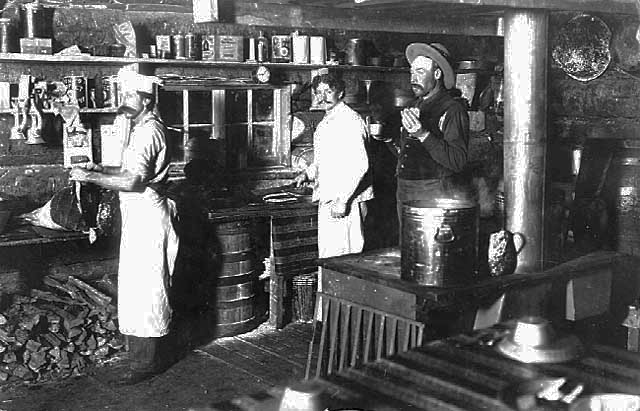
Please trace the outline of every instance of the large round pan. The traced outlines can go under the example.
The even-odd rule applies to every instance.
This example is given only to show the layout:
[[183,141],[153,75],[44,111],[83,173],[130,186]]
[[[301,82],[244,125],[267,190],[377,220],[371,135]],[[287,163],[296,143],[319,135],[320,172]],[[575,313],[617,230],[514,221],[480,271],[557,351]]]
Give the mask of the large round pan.
[[567,75],[577,80],[585,82],[595,79],[605,72],[611,61],[610,45],[612,34],[606,23],[599,18],[591,15],[582,14],[572,18],[561,27],[554,41],[552,52],[552,56],[557,65],[561,67]]

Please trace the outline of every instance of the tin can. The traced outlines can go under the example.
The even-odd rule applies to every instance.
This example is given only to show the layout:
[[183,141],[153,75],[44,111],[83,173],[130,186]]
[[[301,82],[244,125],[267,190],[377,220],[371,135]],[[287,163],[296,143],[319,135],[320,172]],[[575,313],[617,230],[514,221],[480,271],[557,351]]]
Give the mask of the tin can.
[[272,38],[272,62],[279,63],[287,63],[291,61],[291,37],[287,35],[273,35]]
[[203,60],[215,60],[216,40],[216,35],[203,35],[201,43],[201,52]]
[[109,76],[105,76],[101,78],[102,104],[103,107],[117,107],[120,102],[120,98],[119,94],[120,90],[118,83],[118,76],[114,75]]
[[230,61],[239,62],[244,61],[244,39],[242,36],[218,35],[216,39],[216,59],[222,61]]
[[184,47],[185,49],[185,55],[186,59],[193,60],[200,60],[202,57],[202,42],[200,34],[189,33],[185,35]]
[[88,99],[87,78],[82,76],[65,76],[63,79],[63,83],[66,88],[66,94],[68,101],[72,104],[77,104],[78,107],[82,108],[86,108]]
[[0,19],[0,52],[4,53],[8,53],[12,51],[12,44],[13,42],[11,38],[10,27],[11,19],[4,17]]
[[170,59],[172,56],[172,43],[170,35],[156,35],[156,47],[157,57],[165,59]]
[[185,59],[185,36],[181,34],[177,34],[172,36],[173,51],[173,55],[175,59]]

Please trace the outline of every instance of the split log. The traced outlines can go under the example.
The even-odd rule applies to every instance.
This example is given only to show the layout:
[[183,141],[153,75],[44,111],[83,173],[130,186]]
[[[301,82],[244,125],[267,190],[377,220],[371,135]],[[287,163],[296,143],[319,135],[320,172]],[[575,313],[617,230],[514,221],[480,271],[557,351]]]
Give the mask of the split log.
[[112,302],[112,298],[102,293],[93,287],[86,283],[72,276],[69,276],[67,281],[85,292],[87,296],[101,306],[105,306]]
[[46,357],[46,352],[44,351],[37,351],[31,353],[30,358],[28,363],[28,367],[35,372],[38,372],[41,368],[47,364]]
[[117,339],[116,307],[111,303],[112,299],[81,280],[70,277],[66,283],[61,283],[48,277],[45,281],[48,290],[31,290],[30,296],[14,296],[14,303],[0,315],[0,382],[17,378],[26,381],[41,381],[81,374],[89,363],[103,361],[111,354],[123,349],[124,345]]

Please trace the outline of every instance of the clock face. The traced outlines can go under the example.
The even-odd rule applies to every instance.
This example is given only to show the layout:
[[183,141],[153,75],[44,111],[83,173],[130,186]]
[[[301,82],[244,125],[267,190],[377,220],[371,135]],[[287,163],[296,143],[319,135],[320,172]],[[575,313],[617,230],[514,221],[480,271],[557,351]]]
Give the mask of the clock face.
[[256,70],[255,76],[258,82],[263,83],[267,83],[270,79],[271,74],[269,69],[267,67],[263,66],[258,66]]

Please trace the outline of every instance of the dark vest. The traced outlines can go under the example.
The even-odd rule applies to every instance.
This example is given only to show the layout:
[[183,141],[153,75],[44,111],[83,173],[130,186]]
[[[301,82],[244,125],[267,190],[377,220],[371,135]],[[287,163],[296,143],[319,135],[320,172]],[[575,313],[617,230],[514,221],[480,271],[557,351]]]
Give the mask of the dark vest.
[[[397,166],[397,174],[400,179],[413,180],[445,179],[451,177],[455,172],[444,167],[435,161],[419,140],[409,137],[405,130],[403,131],[400,141],[400,147],[399,160]],[[420,110],[420,118],[423,128],[431,132],[431,138],[444,139],[442,131],[438,128],[438,123],[442,115],[451,107],[460,103],[452,97],[447,92],[443,92],[435,101],[424,102],[422,99],[417,105]]]

